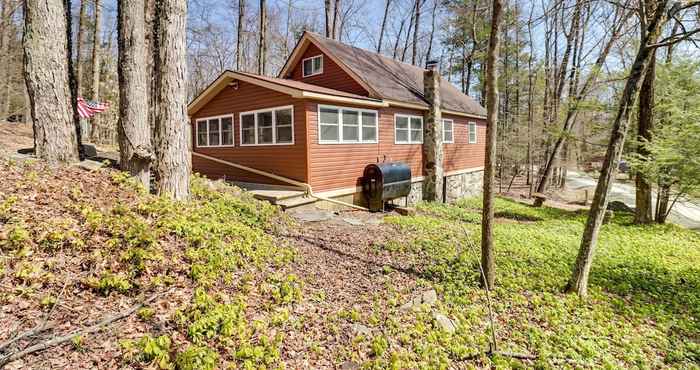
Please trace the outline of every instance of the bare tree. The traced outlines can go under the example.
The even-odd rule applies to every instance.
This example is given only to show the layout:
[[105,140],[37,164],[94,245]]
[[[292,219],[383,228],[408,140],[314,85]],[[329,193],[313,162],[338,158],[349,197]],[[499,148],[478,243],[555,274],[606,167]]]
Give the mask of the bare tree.
[[492,289],[495,284],[495,257],[493,241],[494,201],[494,195],[498,115],[498,102],[499,98],[498,87],[498,75],[497,64],[499,53],[503,12],[503,0],[492,0],[492,16],[487,58],[486,71],[487,130],[486,137],[486,156],[483,185],[483,198],[481,252],[481,264],[484,276],[482,284],[486,289]]
[[383,40],[384,35],[386,26],[387,18],[388,16],[391,3],[391,0],[386,0],[386,3],[383,17],[380,29],[379,39],[377,45],[377,53],[381,53]]
[[147,72],[145,68],[147,51],[145,41],[145,9],[141,1],[131,0],[123,0],[118,2],[118,40],[119,58],[118,67],[120,98],[118,132],[118,140],[120,151],[120,165],[123,170],[127,171],[141,182],[147,190],[150,186],[150,164],[152,157],[150,125],[148,121],[148,93]]
[[246,6],[245,4],[245,0],[239,0],[238,13],[237,35],[236,50],[236,70],[240,71],[244,69],[244,65],[242,62],[244,58],[244,52],[243,47],[245,15],[245,10]]
[[420,20],[421,10],[421,0],[415,0],[415,24],[413,36],[412,51],[412,57],[411,64],[416,65],[417,56],[417,52],[419,33]]
[[191,167],[191,160],[189,152],[188,118],[186,112],[187,99],[185,82],[186,74],[186,34],[187,0],[161,0],[156,2],[155,22],[158,33],[155,50],[157,54],[156,67],[156,111],[155,134],[156,169],[158,177],[157,190],[159,194],[164,194],[178,200],[188,199],[189,195],[189,182]]
[[36,156],[52,164],[78,161],[78,143],[73,118],[71,95],[69,84],[67,28],[66,17],[67,9],[63,0],[27,0],[24,4],[24,36],[23,40],[25,80],[28,91],[34,127]]
[[[94,23],[93,34],[92,63],[91,61],[92,70],[91,99],[95,101],[99,100],[100,94],[101,66],[101,38],[102,16],[102,8],[100,0],[94,0],[94,15],[95,19]],[[92,127],[91,138],[93,142],[99,141],[99,138],[104,136],[104,128],[101,127],[100,116],[96,114],[92,119]]]
[[259,32],[258,55],[258,74],[262,75],[266,74],[266,64],[267,42],[267,9],[266,0],[260,0],[260,27]]
[[595,249],[604,214],[607,207],[609,191],[621,157],[623,147],[629,124],[629,115],[649,64],[654,53],[652,45],[659,35],[666,13],[667,0],[657,0],[654,14],[649,17],[646,29],[641,38],[637,53],[618,104],[617,113],[612,123],[612,130],[610,139],[585,228],[578,256],[570,279],[566,288],[567,292],[576,293],[581,297],[587,297],[588,279]]

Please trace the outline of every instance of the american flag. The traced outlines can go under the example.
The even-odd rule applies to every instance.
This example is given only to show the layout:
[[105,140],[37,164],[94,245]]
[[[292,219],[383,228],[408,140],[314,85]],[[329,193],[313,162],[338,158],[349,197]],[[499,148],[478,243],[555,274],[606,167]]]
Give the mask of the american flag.
[[85,101],[82,97],[78,97],[77,105],[79,114],[81,118],[89,118],[93,117],[96,113],[100,113],[104,111],[109,108],[109,103],[105,102],[105,103],[93,101]]

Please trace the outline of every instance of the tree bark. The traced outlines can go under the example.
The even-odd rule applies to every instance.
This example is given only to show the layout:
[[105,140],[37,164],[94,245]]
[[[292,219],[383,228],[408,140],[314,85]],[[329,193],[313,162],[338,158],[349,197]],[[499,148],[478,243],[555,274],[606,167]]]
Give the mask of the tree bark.
[[492,16],[486,68],[486,94],[487,122],[486,145],[486,157],[483,184],[482,236],[481,243],[481,263],[484,274],[482,285],[487,289],[492,289],[495,284],[495,259],[493,235],[494,211],[494,191],[496,159],[498,113],[498,78],[497,63],[499,56],[503,7],[503,0],[492,0]]
[[156,49],[158,57],[156,61],[156,102],[157,106],[155,132],[156,169],[158,177],[157,192],[177,200],[183,200],[189,198],[189,180],[191,168],[191,158],[189,152],[188,118],[186,112],[186,32],[187,0],[161,0],[156,3],[156,27],[159,31]]
[[58,0],[26,0],[24,8],[25,23],[23,40],[24,60],[24,75],[31,105],[31,113],[34,124],[35,146],[35,153],[37,157],[53,164],[74,162],[78,160],[78,143],[73,118],[71,95],[69,84],[67,31],[65,2]]
[[[655,73],[655,53],[653,53],[640,90],[639,97],[638,128],[637,137],[639,141],[650,140],[653,126],[654,85]],[[634,222],[637,224],[647,224],[653,222],[652,209],[652,186],[640,172],[635,173],[636,192],[635,197],[635,213]],[[641,156],[645,157],[649,154],[643,145],[639,145],[637,151]]]
[[[92,65],[91,99],[98,102],[100,93],[101,67],[101,38],[102,16],[102,8],[100,0],[94,0],[94,5],[95,19],[93,32]],[[99,142],[105,135],[104,129],[101,125],[100,115],[95,115],[92,119],[92,127],[91,138],[93,142]]]
[[412,49],[412,57],[411,64],[416,65],[417,57],[417,52],[419,33],[420,20],[421,10],[421,0],[416,0],[415,7],[415,24],[413,36]]
[[259,34],[258,57],[258,75],[265,75],[266,71],[266,63],[267,41],[267,11],[266,0],[260,0],[260,30]]
[[80,95],[82,86],[83,64],[82,62],[83,56],[83,48],[85,36],[85,27],[87,7],[87,0],[81,0],[78,29],[77,33],[76,48],[76,69],[76,82],[77,86],[76,89],[78,94]]
[[381,53],[384,34],[385,33],[386,23],[390,7],[391,1],[392,0],[386,0],[386,3],[383,17],[380,30],[379,39],[377,46],[377,53]]
[[650,60],[653,55],[653,49],[649,47],[650,41],[655,40],[660,31],[666,11],[667,0],[659,0],[655,13],[648,23],[646,34],[641,38],[637,54],[620,99],[617,113],[612,123],[611,137],[596,188],[593,200],[585,227],[579,252],[571,277],[566,288],[567,292],[576,293],[584,299],[587,295],[588,279],[599,232],[601,227],[608,202],[608,196],[622,153],[623,147],[629,124],[629,116]]
[[237,31],[236,54],[236,71],[242,71],[243,66],[244,64],[242,62],[244,57],[243,54],[243,45],[245,14],[245,0],[239,0],[238,17]]
[[147,52],[145,44],[145,9],[142,2],[134,0],[123,0],[118,2],[118,39],[119,57],[118,66],[120,107],[118,129],[118,140],[120,151],[120,167],[138,179],[146,189],[150,189],[150,164],[152,157],[150,125],[148,121],[148,89],[147,74],[145,69]]

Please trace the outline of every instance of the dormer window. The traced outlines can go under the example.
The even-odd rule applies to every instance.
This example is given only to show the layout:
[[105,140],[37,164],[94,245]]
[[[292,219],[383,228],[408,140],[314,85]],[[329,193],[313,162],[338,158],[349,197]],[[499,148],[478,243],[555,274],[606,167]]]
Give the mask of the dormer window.
[[319,55],[313,57],[307,58],[302,61],[303,67],[303,77],[308,77],[320,74],[323,72],[323,55]]

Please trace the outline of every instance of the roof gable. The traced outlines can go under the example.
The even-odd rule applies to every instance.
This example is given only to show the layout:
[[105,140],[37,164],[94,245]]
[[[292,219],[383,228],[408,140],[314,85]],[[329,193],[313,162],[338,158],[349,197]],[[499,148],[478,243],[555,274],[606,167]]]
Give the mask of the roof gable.
[[[424,107],[428,106],[423,94],[423,69],[412,65],[395,60],[374,52],[344,44],[309,32],[305,32],[281,72],[279,77],[286,77],[299,62],[301,57],[310,44],[315,45],[346,71],[349,75],[366,88],[370,96],[396,102]],[[486,116],[486,110],[475,100],[460,91],[449,82],[441,79],[440,89],[443,109],[479,116]]]

